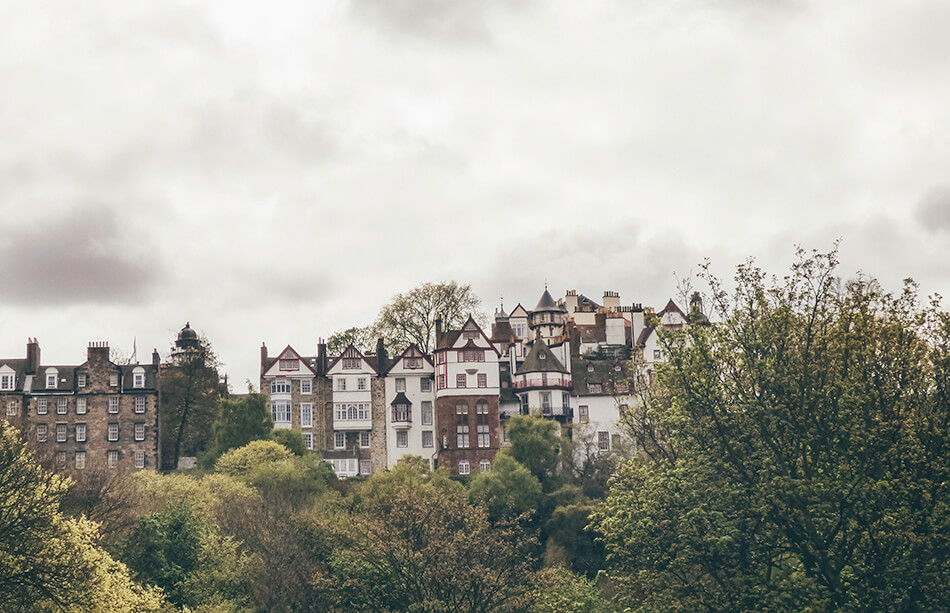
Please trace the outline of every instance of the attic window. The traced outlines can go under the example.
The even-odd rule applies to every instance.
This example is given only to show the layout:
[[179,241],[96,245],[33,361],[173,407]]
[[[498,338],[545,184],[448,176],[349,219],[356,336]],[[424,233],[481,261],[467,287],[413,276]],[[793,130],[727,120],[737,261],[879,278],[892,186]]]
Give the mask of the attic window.
[[482,335],[477,331],[463,331],[462,337],[467,340],[470,339],[472,340],[477,339]]
[[546,354],[544,353],[540,353],[539,355],[539,359],[544,360],[546,359]]
[[405,367],[408,369],[418,369],[422,368],[422,359],[417,357],[410,357],[405,359]]
[[9,374],[0,375],[0,390],[13,390],[15,381],[15,375]]
[[592,364],[588,364],[587,370],[588,372],[592,372],[594,371],[594,367]]
[[342,361],[342,369],[360,369],[360,358],[344,358]]
[[589,393],[598,394],[602,393],[602,389],[601,384],[597,383],[589,383],[588,386]]
[[279,364],[279,370],[284,371],[295,371],[299,369],[299,359],[280,359]]
[[618,371],[617,372],[621,371],[621,366],[618,364],[614,366],[614,371]]

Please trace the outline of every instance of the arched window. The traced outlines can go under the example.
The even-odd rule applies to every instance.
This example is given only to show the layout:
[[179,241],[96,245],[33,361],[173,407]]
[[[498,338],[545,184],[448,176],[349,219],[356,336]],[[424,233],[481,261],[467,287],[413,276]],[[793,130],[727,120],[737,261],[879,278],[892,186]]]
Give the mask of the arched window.
[[138,366],[133,369],[133,388],[145,388],[145,370],[142,366]]
[[482,459],[479,463],[479,470],[482,471],[490,471],[491,469],[491,462],[487,459]]
[[58,384],[58,369],[50,367],[46,369],[45,373],[46,375],[46,389],[53,389],[57,388]]
[[459,475],[466,475],[470,474],[470,463],[466,460],[460,460],[458,467],[458,471]]

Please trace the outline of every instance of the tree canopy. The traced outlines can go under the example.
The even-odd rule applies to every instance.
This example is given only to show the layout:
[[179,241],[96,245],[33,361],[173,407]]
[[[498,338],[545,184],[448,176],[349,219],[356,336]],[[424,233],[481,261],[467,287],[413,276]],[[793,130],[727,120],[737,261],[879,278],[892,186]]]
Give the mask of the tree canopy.
[[423,352],[428,353],[435,347],[435,321],[440,318],[445,329],[461,327],[471,314],[481,323],[485,323],[480,311],[481,300],[473,293],[470,284],[461,285],[453,281],[437,283],[424,283],[404,293],[396,294],[389,303],[381,308],[373,328],[374,336],[382,338],[396,351],[401,351],[411,344],[416,344]]
[[661,333],[668,364],[659,367],[659,392],[641,416],[650,440],[640,441],[646,459],[626,463],[612,481],[610,496],[594,523],[603,536],[628,606],[637,611],[873,610],[878,611],[942,610],[950,606],[946,585],[950,577],[950,455],[950,317],[932,302],[922,306],[912,281],[897,295],[884,292],[875,280],[864,277],[845,282],[836,275],[836,254],[801,254],[788,276],[768,282],[765,273],[750,263],[738,267],[735,292],[729,296],[718,279],[705,272],[718,325],[693,325]]

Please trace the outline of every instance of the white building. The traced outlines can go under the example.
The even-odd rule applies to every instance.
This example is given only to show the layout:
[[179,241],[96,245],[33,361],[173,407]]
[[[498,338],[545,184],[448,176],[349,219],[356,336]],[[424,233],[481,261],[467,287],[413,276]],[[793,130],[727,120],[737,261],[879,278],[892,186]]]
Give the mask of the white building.
[[434,366],[430,357],[425,354],[413,343],[389,367],[385,377],[386,421],[386,443],[388,467],[392,468],[404,455],[415,455],[424,457],[434,469],[437,450],[435,443],[438,424],[435,419],[435,403]]

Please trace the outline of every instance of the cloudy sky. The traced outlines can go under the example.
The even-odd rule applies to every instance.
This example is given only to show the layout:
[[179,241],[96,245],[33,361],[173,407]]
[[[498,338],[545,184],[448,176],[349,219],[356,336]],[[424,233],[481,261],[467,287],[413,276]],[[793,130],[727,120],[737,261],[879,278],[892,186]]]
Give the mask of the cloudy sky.
[[260,342],[276,351],[288,344],[311,353],[318,339],[345,327],[366,324],[393,294],[432,280],[470,282],[489,310],[498,303],[534,305],[547,280],[556,297],[571,288],[596,298],[606,289],[620,291],[623,301],[662,305],[677,283],[707,257],[723,276],[750,255],[771,272],[787,268],[796,244],[825,250],[840,237],[843,274],[864,270],[895,290],[907,275],[920,281],[925,292],[950,293],[950,3],[943,0],[368,0],[253,3],[167,0],[104,1],[76,3],[41,1],[0,3],[0,357],[23,357],[27,336],[39,337],[45,363],[81,363],[89,340],[104,340],[128,354],[136,337],[140,360],[154,347],[165,352],[185,320],[210,338],[238,390],[245,379],[257,380]]

